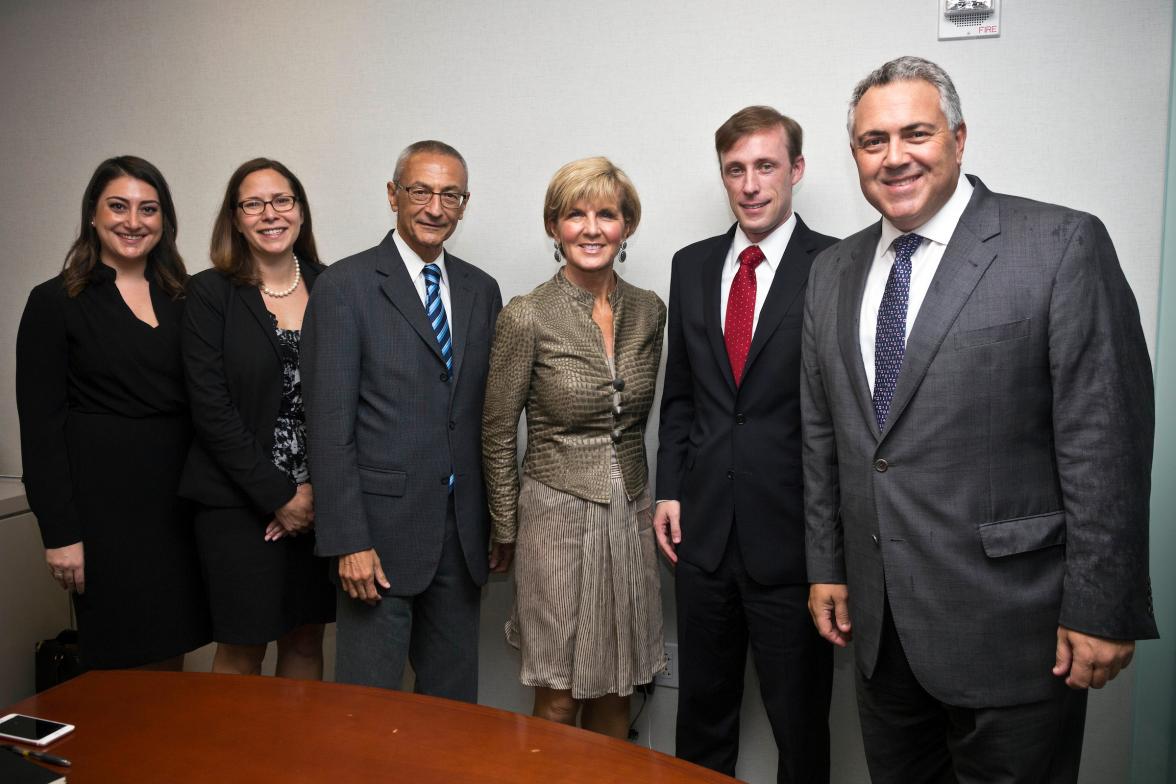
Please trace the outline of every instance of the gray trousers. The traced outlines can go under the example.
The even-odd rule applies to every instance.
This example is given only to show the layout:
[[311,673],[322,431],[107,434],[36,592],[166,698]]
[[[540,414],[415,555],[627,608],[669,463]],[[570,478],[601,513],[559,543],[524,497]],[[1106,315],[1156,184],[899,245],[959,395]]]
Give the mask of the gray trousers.
[[412,596],[386,595],[374,606],[352,599],[340,588],[337,593],[336,682],[400,689],[406,662],[411,664],[416,677],[415,693],[475,703],[478,695],[478,651],[480,590],[469,575],[458,536],[451,496],[446,518],[446,532],[440,560],[432,581],[422,593]]

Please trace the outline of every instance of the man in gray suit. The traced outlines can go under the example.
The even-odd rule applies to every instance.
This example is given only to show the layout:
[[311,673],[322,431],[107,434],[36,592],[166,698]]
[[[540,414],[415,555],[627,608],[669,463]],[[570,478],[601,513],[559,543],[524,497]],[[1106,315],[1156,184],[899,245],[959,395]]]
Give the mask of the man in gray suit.
[[1069,209],[990,192],[978,178],[960,176],[966,133],[956,89],[941,68],[920,58],[906,57],[885,64],[857,85],[850,102],[850,143],[864,194],[883,219],[826,251],[814,261],[805,307],[802,394],[810,611],[821,634],[839,646],[856,640],[858,700],[867,758],[874,782],[1076,781],[1088,687],[1102,687],[1130,662],[1136,639],[1156,637],[1147,572],[1149,482],[1154,421],[1152,377],[1137,308],[1105,228],[1095,217]]
[[399,688],[407,659],[416,672],[416,692],[474,702],[477,698],[477,655],[480,588],[489,570],[502,571],[509,565],[510,545],[488,546],[489,523],[481,470],[481,415],[490,344],[502,300],[497,282],[484,272],[445,251],[443,245],[462,219],[469,196],[467,163],[453,147],[433,140],[411,144],[401,155],[386,190],[397,223],[378,246],[337,262],[321,274],[307,309],[302,336],[302,386],[307,418],[309,461],[314,479],[316,540],[319,555],[338,557],[336,681]]

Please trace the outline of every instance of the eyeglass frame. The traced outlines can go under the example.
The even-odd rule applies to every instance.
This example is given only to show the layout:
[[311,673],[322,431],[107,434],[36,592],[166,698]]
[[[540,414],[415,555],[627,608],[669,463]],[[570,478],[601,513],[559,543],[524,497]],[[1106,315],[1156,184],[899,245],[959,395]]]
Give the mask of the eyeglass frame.
[[[257,198],[250,198],[239,201],[236,206],[243,214],[250,215],[263,215],[267,206],[271,207],[275,213],[284,213],[292,211],[299,202],[298,197],[292,194],[279,194],[272,199],[268,200],[264,200]],[[279,209],[274,203],[277,199],[288,198],[292,200],[289,208],[285,209]],[[255,212],[247,211],[244,205],[248,202],[261,202],[261,209]]]
[[[406,186],[398,182],[392,182],[396,189],[404,191],[413,203],[423,205],[430,203],[434,196],[438,197],[442,206],[447,209],[455,210],[460,209],[466,204],[470,196],[470,192],[444,191],[434,191],[421,185]],[[423,201],[417,199],[412,193],[413,189],[430,194]],[[458,204],[451,206],[446,204],[444,199],[448,196],[461,198]]]

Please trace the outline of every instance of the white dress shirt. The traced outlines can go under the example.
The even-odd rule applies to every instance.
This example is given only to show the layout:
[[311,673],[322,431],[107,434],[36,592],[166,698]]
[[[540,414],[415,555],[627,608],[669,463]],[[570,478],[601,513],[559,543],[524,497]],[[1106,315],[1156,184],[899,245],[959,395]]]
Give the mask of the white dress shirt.
[[[394,241],[409,274],[418,292],[423,310],[427,299],[426,279],[424,273],[425,262],[402,239],[397,231],[393,236]],[[440,268],[440,296],[445,312],[451,335],[454,333],[454,327],[447,270],[445,262],[445,254],[443,251],[433,263]]]
[[726,326],[726,314],[731,285],[740,266],[739,255],[748,247],[754,244],[758,246],[766,258],[755,268],[756,282],[756,296],[752,328],[753,337],[761,311],[775,274],[776,269],[789,242],[796,224],[796,215],[793,211],[786,221],[760,242],[752,244],[741,227],[737,226],[721,277],[720,323],[724,331]]
[[896,238],[908,233],[917,234],[925,238],[911,258],[911,275],[906,316],[905,336],[909,336],[948,243],[971,197],[973,186],[961,172],[955,191],[942,208],[927,222],[909,232],[902,232],[883,216],[881,235],[867,279],[861,304],[859,323],[859,343],[869,387],[873,393],[875,377],[875,342],[878,314],[888,278],[895,260],[895,254],[892,244]]

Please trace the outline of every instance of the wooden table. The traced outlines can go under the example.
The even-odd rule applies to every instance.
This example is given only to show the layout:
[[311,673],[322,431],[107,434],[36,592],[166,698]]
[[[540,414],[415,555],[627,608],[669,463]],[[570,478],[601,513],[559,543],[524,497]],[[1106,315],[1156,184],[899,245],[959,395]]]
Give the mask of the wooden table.
[[604,782],[728,782],[733,779],[639,746],[573,728],[496,709],[374,688],[263,677],[132,671],[93,671],[6,709],[77,725],[73,733],[48,747],[50,752],[70,759],[69,784],[222,782],[342,784],[376,782],[511,782],[599,783]]

